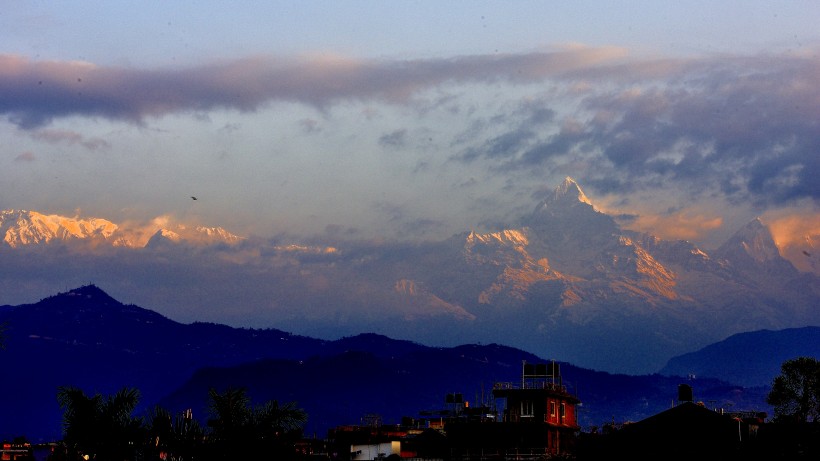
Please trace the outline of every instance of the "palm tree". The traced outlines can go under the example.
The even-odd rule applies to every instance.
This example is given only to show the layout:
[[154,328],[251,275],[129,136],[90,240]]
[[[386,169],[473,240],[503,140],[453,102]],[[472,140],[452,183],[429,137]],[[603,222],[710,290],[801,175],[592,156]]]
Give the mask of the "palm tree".
[[253,455],[257,460],[262,452],[272,459],[286,459],[293,454],[292,444],[301,434],[301,430],[307,419],[306,413],[292,402],[280,406],[277,401],[271,401],[252,409],[244,388],[235,389],[229,388],[222,394],[211,388],[209,392],[210,403],[209,408],[211,415],[208,424],[212,428],[209,440],[211,444],[209,452],[216,459],[249,459]]
[[208,425],[211,429],[209,440],[210,449],[209,454],[215,459],[223,459],[228,460],[237,455],[237,450],[248,449],[249,435],[247,431],[251,418],[249,406],[250,401],[244,388],[229,388],[222,394],[212,388],[209,391],[209,414]]
[[[204,440],[204,432],[197,420],[193,418],[190,409],[173,417],[169,411],[157,405],[149,415],[149,424],[147,430],[146,459],[156,459],[163,453],[167,459],[182,461],[194,459]],[[148,457],[154,454],[153,458]]]
[[86,396],[83,391],[75,387],[59,387],[57,394],[57,399],[64,412],[63,417],[63,442],[69,452],[79,455],[95,453],[97,440],[96,433],[99,426],[98,413],[102,398],[99,394],[92,397]]
[[209,411],[212,417],[207,423],[212,429],[211,436],[213,440],[231,440],[241,433],[250,420],[249,399],[244,388],[229,388],[222,394],[212,388],[209,391]]
[[64,411],[63,420],[64,437],[63,442],[70,455],[82,456],[87,454],[90,458],[127,460],[135,458],[142,439],[142,420],[131,416],[139,400],[139,392],[135,389],[124,388],[112,396],[104,397],[99,394],[88,396],[78,387],[59,387],[57,395],[57,400]]
[[307,414],[301,409],[296,407],[296,402],[289,402],[280,406],[277,400],[272,400],[261,406],[256,408],[252,414],[254,426],[260,430],[265,437],[275,436],[300,430],[307,421]]
[[124,388],[116,393],[105,398],[100,408],[100,416],[102,440],[100,444],[100,451],[101,459],[114,459],[118,460],[129,459],[134,459],[143,439],[143,423],[141,418],[132,417],[132,414],[138,404],[140,394],[137,389]]
[[295,402],[288,402],[280,406],[277,400],[272,400],[255,409],[253,413],[253,427],[256,434],[254,442],[257,446],[257,451],[270,453],[273,459],[287,459],[293,456],[293,444],[301,435],[302,428],[307,421],[307,415],[303,409],[297,407]]

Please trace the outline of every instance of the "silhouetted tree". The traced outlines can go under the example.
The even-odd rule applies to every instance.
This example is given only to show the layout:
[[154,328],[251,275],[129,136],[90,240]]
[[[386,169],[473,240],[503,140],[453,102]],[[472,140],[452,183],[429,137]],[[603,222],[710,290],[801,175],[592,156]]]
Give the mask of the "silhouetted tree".
[[58,389],[57,399],[64,412],[63,417],[63,442],[67,451],[77,455],[96,452],[96,438],[95,433],[99,425],[98,413],[102,399],[101,395],[87,396],[80,388],[70,387],[62,387]]
[[820,421],[820,361],[810,357],[799,357],[784,362],[781,366],[781,375],[775,378],[770,392],[767,397],[767,402],[774,407],[774,421],[806,422],[811,421]]
[[211,417],[208,421],[208,425],[211,429],[209,436],[209,444],[212,445],[209,451],[217,459],[230,459],[231,451],[245,446],[248,438],[245,432],[250,420],[249,400],[244,389],[237,389],[229,388],[222,394],[212,388],[209,391],[209,413]]
[[252,426],[255,431],[255,443],[259,449],[271,454],[272,459],[288,459],[294,456],[293,445],[302,434],[302,429],[307,421],[307,414],[301,409],[297,407],[295,402],[288,402],[280,406],[277,400],[272,400],[258,407],[252,412]]
[[252,409],[244,388],[235,389],[229,388],[222,394],[212,388],[209,392],[209,406],[210,418],[207,425],[211,428],[208,438],[207,458],[217,460],[272,459],[282,460],[294,458],[293,442],[301,435],[301,429],[308,418],[306,413],[292,402],[280,406],[277,401],[271,401]]
[[197,420],[193,418],[190,410],[173,416],[169,411],[157,405],[148,417],[147,438],[145,453],[147,459],[171,459],[182,461],[197,459],[197,455],[201,450],[204,440],[204,431]]
[[68,459],[78,456],[88,455],[90,459],[115,460],[134,460],[141,444],[144,439],[142,420],[131,415],[139,400],[139,390],[125,388],[112,395],[105,397],[99,394],[88,396],[80,389],[75,387],[59,387],[57,395],[58,402],[64,411],[63,422],[63,441]]

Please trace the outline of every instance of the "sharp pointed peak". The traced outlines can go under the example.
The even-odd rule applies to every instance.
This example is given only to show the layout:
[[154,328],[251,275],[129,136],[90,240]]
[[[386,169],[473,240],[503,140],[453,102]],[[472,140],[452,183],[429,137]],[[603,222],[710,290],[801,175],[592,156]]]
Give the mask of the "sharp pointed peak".
[[619,227],[612,217],[597,209],[574,179],[567,176],[562,183],[554,189],[552,195],[541,201],[536,207],[532,215],[523,221],[528,225],[533,226],[543,232],[593,232],[597,234],[611,234],[619,232]]
[[554,202],[560,199],[576,199],[581,202],[592,205],[592,203],[583,191],[579,184],[571,177],[567,176],[564,180],[555,190],[552,198]]
[[750,221],[735,232],[732,238],[739,239],[749,238],[752,236],[767,236],[772,239],[770,228],[758,217],[756,217]]
[[769,227],[763,223],[759,217],[756,217],[738,230],[722,245],[717,249],[716,254],[721,258],[739,260],[738,258],[750,258],[758,263],[767,261],[786,262],[781,256],[780,251]]
[[557,206],[561,208],[566,207],[574,207],[579,204],[583,204],[597,211],[592,203],[583,191],[578,183],[572,178],[567,176],[561,184],[554,189],[552,195],[541,202],[536,209],[536,213],[540,210],[551,208]]

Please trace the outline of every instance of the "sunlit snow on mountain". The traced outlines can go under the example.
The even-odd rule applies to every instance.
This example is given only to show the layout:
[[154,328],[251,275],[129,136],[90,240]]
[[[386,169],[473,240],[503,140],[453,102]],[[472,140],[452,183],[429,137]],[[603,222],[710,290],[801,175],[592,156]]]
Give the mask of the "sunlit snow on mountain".
[[68,217],[51,214],[47,215],[35,211],[19,210],[0,211],[0,232],[3,236],[3,241],[12,248],[23,246],[63,242],[81,241],[89,243],[128,247],[143,247],[156,239],[164,239],[176,242],[188,242],[198,244],[226,243],[231,244],[237,243],[243,239],[219,227],[189,226],[182,224],[172,224],[168,218],[160,217],[145,225],[119,225],[105,219],[97,218]]

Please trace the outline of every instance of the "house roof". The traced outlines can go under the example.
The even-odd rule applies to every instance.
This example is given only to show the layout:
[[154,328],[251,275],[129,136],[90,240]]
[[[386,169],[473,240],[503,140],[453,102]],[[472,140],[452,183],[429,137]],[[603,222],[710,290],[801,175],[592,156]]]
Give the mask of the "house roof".
[[633,459],[655,459],[659,455],[665,459],[696,459],[705,454],[733,453],[738,448],[742,434],[746,433],[745,424],[732,418],[691,402],[685,402],[660,413],[635,423],[628,424],[612,435],[608,445],[614,452],[629,452]]

